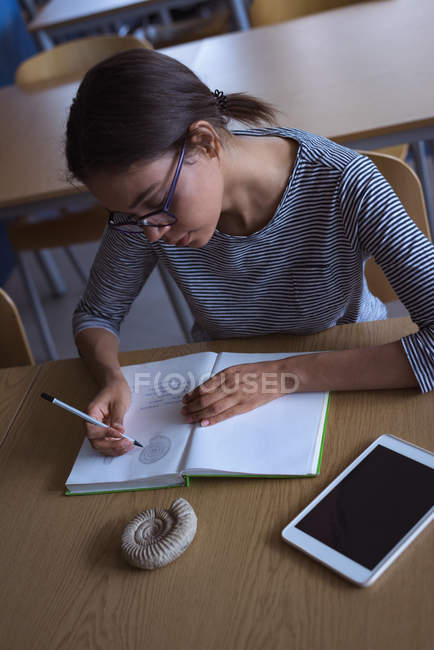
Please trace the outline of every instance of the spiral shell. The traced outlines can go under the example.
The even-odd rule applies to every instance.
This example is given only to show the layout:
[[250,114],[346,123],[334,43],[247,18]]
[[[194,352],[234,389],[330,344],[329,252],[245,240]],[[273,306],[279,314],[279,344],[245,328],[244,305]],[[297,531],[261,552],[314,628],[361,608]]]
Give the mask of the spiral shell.
[[172,504],[168,510],[156,508],[149,509],[139,514],[131,520],[124,530],[121,543],[122,552],[123,556],[128,563],[137,568],[149,570],[162,567],[174,561],[188,548],[194,538],[197,527],[197,517],[191,505],[184,498],[178,498]]

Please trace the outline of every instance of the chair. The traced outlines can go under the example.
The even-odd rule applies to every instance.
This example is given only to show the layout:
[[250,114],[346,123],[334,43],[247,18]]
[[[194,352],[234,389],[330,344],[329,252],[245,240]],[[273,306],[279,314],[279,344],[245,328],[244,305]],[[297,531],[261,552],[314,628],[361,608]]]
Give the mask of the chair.
[[21,63],[16,72],[15,81],[16,85],[27,92],[70,82],[82,78],[89,68],[106,58],[119,52],[135,48],[152,48],[151,44],[144,40],[131,36],[120,37],[115,35],[104,35],[78,39],[63,43],[51,49],[41,52]]
[[359,3],[362,0],[291,0],[289,3],[288,0],[253,0],[250,10],[250,16],[252,27],[262,26],[293,19],[306,15],[336,8],[347,5]]
[[[370,158],[390,184],[400,199],[407,212],[422,232],[431,240],[422,187],[418,177],[411,167],[401,160],[393,156],[377,152],[362,152]],[[370,291],[384,302],[391,302],[398,299],[382,270],[371,257],[366,264],[365,273]]]
[[0,367],[4,368],[9,367],[35,364],[22,321],[15,304],[6,292],[0,288],[0,321],[2,325],[0,341]]
[[[49,357],[53,359],[57,357],[54,343],[36,287],[31,274],[28,269],[22,251],[33,251],[54,289],[54,294],[61,295],[66,291],[47,249],[54,247],[62,247],[82,280],[86,282],[86,275],[74,253],[67,245],[95,241],[101,237],[107,220],[107,213],[101,206],[96,208],[73,212],[62,211],[53,218],[46,219],[35,223],[24,217],[8,225],[8,235],[18,255],[18,265],[33,306]],[[23,62],[18,68],[16,74],[16,84],[27,92],[58,85],[82,78],[88,69],[105,58],[118,52],[134,48],[153,48],[148,42],[135,37],[120,37],[111,35],[84,38],[68,42],[38,54]]]

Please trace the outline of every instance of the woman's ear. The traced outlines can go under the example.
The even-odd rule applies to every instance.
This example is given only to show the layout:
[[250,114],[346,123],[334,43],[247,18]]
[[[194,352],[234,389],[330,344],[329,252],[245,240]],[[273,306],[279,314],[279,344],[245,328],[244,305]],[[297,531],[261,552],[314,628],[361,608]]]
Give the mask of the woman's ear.
[[220,140],[213,126],[209,122],[202,120],[191,124],[188,130],[188,144],[194,149],[196,149],[203,154],[205,154],[212,158],[218,157],[221,147]]

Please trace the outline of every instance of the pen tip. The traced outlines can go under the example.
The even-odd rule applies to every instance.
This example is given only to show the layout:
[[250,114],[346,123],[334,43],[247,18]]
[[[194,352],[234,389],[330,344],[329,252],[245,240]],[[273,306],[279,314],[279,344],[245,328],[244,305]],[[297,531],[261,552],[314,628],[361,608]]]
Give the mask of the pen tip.
[[49,395],[48,394],[43,392],[42,394],[41,392],[41,398],[45,399],[53,403],[54,397]]
[[138,446],[139,447],[143,447],[143,445],[139,442],[136,440],[134,440],[134,445]]

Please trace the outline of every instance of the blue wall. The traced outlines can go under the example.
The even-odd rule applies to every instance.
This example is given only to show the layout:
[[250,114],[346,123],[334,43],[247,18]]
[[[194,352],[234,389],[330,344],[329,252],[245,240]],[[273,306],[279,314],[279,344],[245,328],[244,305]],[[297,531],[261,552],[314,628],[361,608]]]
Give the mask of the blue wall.
[[[17,0],[0,0],[0,86],[13,84],[15,72],[20,62],[36,53],[36,48],[33,40],[27,31]],[[14,251],[8,241],[5,229],[0,221],[0,286],[4,284],[15,263]]]

